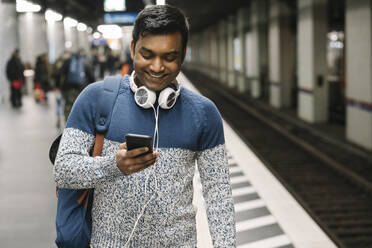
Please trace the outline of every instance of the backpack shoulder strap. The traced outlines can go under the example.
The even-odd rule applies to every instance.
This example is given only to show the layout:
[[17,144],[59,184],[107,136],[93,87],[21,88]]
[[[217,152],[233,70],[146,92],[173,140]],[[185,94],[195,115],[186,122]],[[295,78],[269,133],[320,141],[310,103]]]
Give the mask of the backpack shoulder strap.
[[120,84],[123,78],[124,77],[118,76],[113,76],[104,78],[103,87],[103,91],[98,100],[98,108],[96,114],[95,123],[96,133],[105,133],[108,129],[111,119],[112,110],[117,98],[118,93]]
[[[98,109],[96,113],[95,125],[96,129],[96,138],[93,151],[93,156],[97,156],[101,155],[104,137],[105,132],[107,131],[111,120],[111,113],[118,94],[120,83],[123,78],[118,76],[116,77],[108,77],[104,79],[103,86],[104,89],[98,100]],[[62,134],[60,134],[53,142],[51,146],[49,151],[49,155],[50,161],[54,164]]]

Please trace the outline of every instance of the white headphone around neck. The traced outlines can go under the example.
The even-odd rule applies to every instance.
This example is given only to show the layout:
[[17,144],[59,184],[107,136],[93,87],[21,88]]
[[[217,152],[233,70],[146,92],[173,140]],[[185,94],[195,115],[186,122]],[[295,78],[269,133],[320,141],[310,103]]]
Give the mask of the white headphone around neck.
[[[143,108],[147,109],[153,107],[156,100],[156,94],[154,91],[150,90],[144,86],[138,88],[134,81],[135,70],[133,71],[129,79],[130,81],[130,87],[134,94],[134,97],[136,104]],[[175,84],[176,90],[171,87],[167,87],[161,91],[158,98],[158,102],[159,106],[163,109],[171,109],[175,104],[177,99],[180,94],[180,87],[176,79]]]

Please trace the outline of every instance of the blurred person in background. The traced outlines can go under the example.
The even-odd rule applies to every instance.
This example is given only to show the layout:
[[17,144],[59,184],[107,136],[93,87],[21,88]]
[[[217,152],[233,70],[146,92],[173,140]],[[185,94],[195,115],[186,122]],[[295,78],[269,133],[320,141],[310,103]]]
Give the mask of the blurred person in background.
[[63,114],[63,97],[61,91],[61,81],[65,80],[64,76],[60,72],[64,63],[69,59],[71,55],[68,51],[64,51],[57,59],[54,64],[52,68],[52,78],[54,82],[54,90],[56,101],[56,112],[57,120],[56,124],[57,128],[61,127],[62,118]]
[[111,75],[115,75],[117,72],[119,65],[119,59],[113,53],[112,49],[108,48],[107,50],[106,61],[106,69],[108,74]]
[[63,64],[60,70],[59,81],[59,88],[60,88],[65,102],[64,107],[64,114],[66,121],[67,119],[72,107],[75,100],[84,87],[91,83],[95,80],[91,67],[87,62],[85,55],[85,51],[83,49],[79,49],[78,53],[73,53]]
[[104,78],[104,76],[106,68],[106,57],[105,53],[99,53],[98,57],[99,69],[99,78],[102,79]]
[[50,83],[51,76],[50,65],[48,61],[48,57],[45,53],[38,56],[36,62],[35,67],[34,86],[35,90],[40,90],[41,94],[35,97],[35,101],[40,101],[47,100],[47,93],[50,89],[51,88]]
[[71,56],[70,52],[66,51],[64,51],[56,60],[52,68],[52,77],[54,81],[54,88],[60,89],[61,81],[64,81],[64,75],[62,75],[61,71],[64,64]]
[[93,74],[95,78],[99,78],[100,71],[99,58],[99,52],[97,47],[92,47],[91,50],[91,63]]
[[7,79],[9,80],[11,93],[10,98],[11,103],[14,108],[18,108],[22,106],[22,94],[21,89],[23,85],[24,79],[24,66],[20,59],[19,55],[19,51],[17,48],[12,54],[10,59],[8,61],[6,67],[6,71]]
[[130,51],[128,48],[125,53],[125,61],[122,63],[121,68],[120,74],[123,76],[128,74],[129,76],[132,73],[133,69],[133,61],[131,57]]

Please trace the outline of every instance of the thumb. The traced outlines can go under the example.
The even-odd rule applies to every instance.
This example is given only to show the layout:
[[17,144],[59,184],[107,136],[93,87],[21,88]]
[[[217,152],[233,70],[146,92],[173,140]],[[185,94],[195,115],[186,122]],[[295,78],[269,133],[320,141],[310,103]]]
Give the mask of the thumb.
[[126,143],[122,143],[119,145],[119,149],[125,149],[126,151],[127,147]]

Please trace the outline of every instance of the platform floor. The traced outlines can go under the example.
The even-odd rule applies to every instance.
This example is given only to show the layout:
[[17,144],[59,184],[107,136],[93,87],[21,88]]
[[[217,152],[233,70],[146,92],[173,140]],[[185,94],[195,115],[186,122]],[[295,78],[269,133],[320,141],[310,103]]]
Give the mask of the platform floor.
[[[0,132],[1,136],[0,149],[0,248],[47,248],[54,247],[55,231],[54,222],[56,207],[55,186],[52,175],[52,167],[48,158],[48,151],[51,141],[58,135],[59,131],[56,127],[55,103],[53,94],[49,94],[49,104],[38,104],[29,96],[24,97],[24,106],[18,110],[11,109],[10,104],[0,105]],[[301,248],[331,248],[335,246],[277,180],[271,174],[254,154],[240,139],[228,124],[224,123],[226,142],[229,158],[230,174],[236,211],[238,248],[288,248],[292,247]],[[194,203],[198,209],[197,217],[198,247],[206,248],[212,247],[205,212],[198,175],[194,179],[195,189]],[[184,76],[180,74],[180,80],[184,86],[192,88],[192,86]]]
[[[228,151],[231,182],[236,214],[237,244],[237,248],[285,248],[289,247],[304,248],[335,248],[336,246],[311,218],[299,204],[287,191],[281,184],[264,165],[263,163],[240,138],[234,130],[224,120],[224,128],[226,144]],[[197,91],[190,81],[181,73],[178,79],[184,86]],[[203,224],[207,221],[200,221],[199,224]],[[202,239],[208,239],[204,234]],[[213,247],[201,245],[200,247]],[[199,212],[203,214],[203,210]]]
[[54,106],[54,102],[50,101],[51,104],[38,104],[30,97],[23,97],[23,107],[17,110],[11,109],[10,104],[0,105],[0,135],[1,139],[0,146],[0,248],[20,248],[24,247],[37,248],[47,248],[54,247],[55,231],[54,221],[56,209],[56,203],[55,186],[52,175],[52,167],[48,158],[48,152],[50,143],[57,133]]

